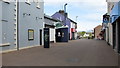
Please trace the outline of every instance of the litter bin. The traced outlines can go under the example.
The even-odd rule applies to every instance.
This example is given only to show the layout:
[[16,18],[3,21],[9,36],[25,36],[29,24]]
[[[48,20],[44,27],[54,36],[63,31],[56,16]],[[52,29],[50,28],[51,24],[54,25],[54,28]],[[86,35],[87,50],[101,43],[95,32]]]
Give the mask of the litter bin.
[[49,33],[49,28],[44,28],[44,48],[49,48],[50,46]]

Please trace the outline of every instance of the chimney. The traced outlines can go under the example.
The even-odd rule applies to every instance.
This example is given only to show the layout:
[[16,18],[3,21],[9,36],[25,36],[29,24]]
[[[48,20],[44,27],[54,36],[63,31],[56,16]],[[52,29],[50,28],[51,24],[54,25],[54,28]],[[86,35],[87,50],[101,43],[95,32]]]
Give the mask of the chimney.
[[68,13],[66,13],[63,11],[65,10],[59,10],[59,13],[63,15],[64,15],[64,14],[64,12],[66,17],[68,17]]
[[63,15],[64,15],[64,10],[59,10],[59,13]]

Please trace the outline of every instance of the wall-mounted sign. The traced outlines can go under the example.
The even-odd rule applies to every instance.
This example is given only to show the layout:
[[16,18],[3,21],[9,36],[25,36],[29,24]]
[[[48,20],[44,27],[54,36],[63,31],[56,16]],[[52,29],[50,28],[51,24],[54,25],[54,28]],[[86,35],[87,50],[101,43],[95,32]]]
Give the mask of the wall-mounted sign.
[[112,23],[120,16],[116,15],[112,15],[111,19],[111,23]]
[[75,28],[71,28],[71,32],[75,32],[76,31]]
[[58,37],[61,37],[61,35],[59,31],[58,33]]
[[103,23],[109,23],[110,17],[110,15],[103,15]]
[[28,40],[34,40],[34,30],[32,29],[28,29]]

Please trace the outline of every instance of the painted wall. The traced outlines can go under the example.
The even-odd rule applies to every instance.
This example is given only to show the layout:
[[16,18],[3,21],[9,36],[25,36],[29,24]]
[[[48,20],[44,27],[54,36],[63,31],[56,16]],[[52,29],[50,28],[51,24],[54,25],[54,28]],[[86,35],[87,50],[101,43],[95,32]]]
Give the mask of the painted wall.
[[[31,46],[35,46],[40,45],[40,30],[41,28],[43,32],[44,25],[43,21],[44,23],[44,10],[43,12],[44,8],[43,10],[44,5],[43,7],[43,2],[40,2],[39,6],[40,4],[40,9],[37,8],[37,3],[33,2],[30,2],[30,5],[25,3],[26,2],[20,2],[19,7],[20,5],[19,10],[20,10],[19,13],[19,42],[20,48]],[[34,40],[29,41],[28,38],[28,29],[33,29],[34,31]],[[43,33],[42,35],[44,35]],[[27,15],[24,15],[25,14]]]
[[[17,36],[16,31],[17,31],[16,27],[17,29],[16,24],[18,19],[18,29],[19,27],[18,31],[19,37],[18,39],[19,43],[19,47],[22,48],[30,46],[33,46],[40,45],[40,31],[38,30],[42,29],[43,31],[44,25],[44,7],[43,9],[44,5],[43,7],[44,3],[42,2],[40,2],[40,9],[36,8],[37,7],[37,3],[33,2],[30,2],[30,4],[26,4],[25,2],[20,2],[19,5],[19,16],[18,16],[19,18],[17,19],[17,11],[16,7],[17,7],[15,2],[10,2],[10,4],[6,3],[2,1],[3,2],[0,2],[1,5],[2,3],[2,16],[1,14],[2,18],[2,25],[0,22],[0,26],[4,26],[2,28],[2,44],[10,43],[9,44],[11,45],[9,46],[2,47],[3,51],[7,50],[11,50],[16,49],[17,45],[16,39],[17,40],[16,34]],[[34,31],[34,39],[33,41],[29,41],[28,38],[28,29],[33,29]],[[44,42],[43,39],[42,37],[42,42]],[[42,35],[44,35],[43,33],[42,31]]]
[[101,33],[102,26],[100,25],[94,28],[94,34],[95,32],[94,36],[95,34],[95,38],[96,40],[98,35],[99,36],[100,31]]
[[115,3],[116,2],[109,2],[108,1],[107,6],[108,9],[107,10],[109,15],[111,12],[111,10],[113,6]]
[[[72,22],[70,22],[71,24],[71,29],[75,29],[74,36],[75,39],[77,39],[77,33],[75,27],[76,29],[76,24]],[[72,40],[72,33],[70,29],[70,37]]]
[[[50,28],[49,32],[50,36],[50,41],[55,42],[55,35],[56,31],[55,33],[55,28],[47,27],[45,28]],[[45,24],[50,25],[55,25],[53,24],[58,23],[54,21],[46,18],[44,18],[44,20]]]
[[[58,12],[57,12],[51,16],[55,19],[61,20],[59,21],[64,21],[65,17],[64,19],[64,15],[63,15]],[[64,23],[64,25],[68,25],[68,33],[70,33],[71,23],[70,25],[70,21],[67,17],[66,22],[67,23]]]
[[45,25],[46,24],[51,25],[55,25],[53,24],[58,23],[54,21],[46,18],[44,18]]
[[113,45],[113,31],[112,24],[110,23],[108,23],[109,31],[109,41],[110,45]]
[[104,37],[106,37],[105,39],[108,43],[109,41],[109,29],[107,27],[105,30],[106,36]]
[[71,28],[75,28],[75,23],[71,22]]
[[1,9],[0,11],[2,11],[2,45],[3,44],[9,43],[11,45],[9,46],[4,47],[1,49],[6,50],[15,49],[16,47],[15,41],[14,38],[15,38],[14,34],[15,30],[14,31],[15,27],[16,19],[15,21],[16,16],[13,14],[16,13],[15,8],[17,6],[13,6],[15,5],[15,2],[10,2],[10,4],[6,3],[2,1],[2,10]]
[[114,5],[113,9],[112,9],[110,14],[111,18],[111,23],[113,23],[120,15],[120,2],[116,2]]
[[[2,45],[2,11],[0,11],[0,45]],[[0,10],[2,10],[2,2],[0,1]],[[2,48],[0,48],[0,51],[2,51]],[[1,52],[0,53],[1,53]]]

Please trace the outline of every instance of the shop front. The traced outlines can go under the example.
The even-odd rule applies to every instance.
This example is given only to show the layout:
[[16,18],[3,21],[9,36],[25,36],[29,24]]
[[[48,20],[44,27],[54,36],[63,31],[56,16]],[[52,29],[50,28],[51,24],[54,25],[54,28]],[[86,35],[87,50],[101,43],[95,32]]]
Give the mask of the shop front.
[[69,38],[68,27],[63,27],[65,28],[57,28],[56,31],[56,42],[68,42]]
[[116,52],[120,53],[120,41],[119,43],[120,37],[120,11],[119,13],[120,9],[120,2],[119,2],[115,3],[115,4],[110,14],[110,20],[111,18],[110,22],[112,23],[113,31],[112,29],[113,33],[113,48]]

